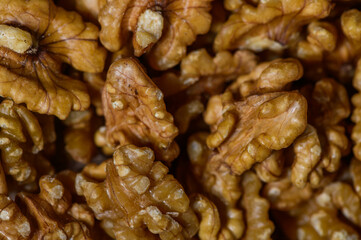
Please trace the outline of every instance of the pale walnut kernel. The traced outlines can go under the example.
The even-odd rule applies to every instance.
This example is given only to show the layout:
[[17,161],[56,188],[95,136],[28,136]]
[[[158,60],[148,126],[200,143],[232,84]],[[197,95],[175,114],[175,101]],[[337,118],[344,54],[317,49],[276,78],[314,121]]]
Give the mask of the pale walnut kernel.
[[8,48],[20,54],[22,54],[26,52],[32,45],[32,37],[30,33],[26,31],[22,30],[18,28],[6,25],[0,25],[0,46]]
[[[139,45],[141,47],[140,48],[144,49],[153,44],[159,40],[162,34],[163,26],[163,19],[162,15],[158,12],[147,9],[146,11],[139,16],[138,23],[135,35],[135,43]],[[141,54],[136,52],[135,54],[137,55]]]

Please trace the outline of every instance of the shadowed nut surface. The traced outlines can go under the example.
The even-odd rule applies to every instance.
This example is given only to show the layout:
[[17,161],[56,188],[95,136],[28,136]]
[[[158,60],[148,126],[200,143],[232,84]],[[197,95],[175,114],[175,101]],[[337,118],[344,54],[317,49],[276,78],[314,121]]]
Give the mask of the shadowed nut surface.
[[207,33],[210,27],[211,19],[209,12],[211,8],[211,0],[167,0],[163,1],[149,0],[127,0],[123,1],[113,0],[107,0],[99,12],[98,19],[101,26],[100,39],[104,46],[110,51],[115,52],[125,45],[131,33],[133,33],[133,39],[134,55],[139,56],[148,51],[148,61],[151,66],[158,70],[163,70],[168,69],[178,64],[186,54],[186,47],[195,41],[197,35]]
[[127,145],[117,149],[114,154],[113,159],[107,163],[106,169],[107,173],[106,178],[103,182],[97,182],[88,178],[82,174],[78,174],[76,178],[76,189],[78,194],[85,197],[89,207],[93,210],[96,218],[102,222],[102,226],[109,235],[117,239],[140,239],[146,237],[152,239],[158,235],[160,239],[175,239],[190,238],[195,235],[198,230],[198,222],[196,217],[189,205],[190,202],[182,187],[174,177],[168,174],[168,168],[158,161],[154,161],[154,153],[148,148],[139,148],[132,145]]
[[[12,100],[3,100],[0,104],[0,123],[1,121],[0,138],[1,164],[3,167],[6,174],[12,176],[17,182],[24,183],[32,183],[35,179],[37,172],[35,167],[36,163],[32,160],[43,148],[45,142],[42,128],[36,116],[32,113],[24,106],[15,104]],[[6,193],[6,186],[1,189],[1,193]]]
[[[89,98],[86,87],[83,83],[64,74],[61,69],[63,63],[68,64],[80,71],[93,72],[102,72],[104,65],[106,53],[104,49],[98,45],[98,30],[95,25],[83,22],[79,14],[72,12],[68,12],[61,8],[54,5],[52,1],[40,0],[23,1],[19,0],[11,1],[1,0],[0,5],[0,27],[1,31],[0,42],[0,96],[12,98],[17,103],[25,103],[30,110],[44,114],[52,114],[64,120],[71,110],[85,110],[89,105]],[[14,39],[23,43],[19,45]],[[15,25],[21,27],[21,29],[13,27]]]
[[103,105],[106,122],[106,137],[108,142],[114,146],[129,144],[134,144],[140,146],[149,146],[153,148],[159,160],[172,161],[178,154],[178,145],[172,140],[178,135],[178,130],[173,121],[173,116],[167,112],[165,104],[163,100],[163,94],[146,74],[136,59],[128,58],[126,59],[120,59],[112,64],[108,72],[107,78],[103,92]]

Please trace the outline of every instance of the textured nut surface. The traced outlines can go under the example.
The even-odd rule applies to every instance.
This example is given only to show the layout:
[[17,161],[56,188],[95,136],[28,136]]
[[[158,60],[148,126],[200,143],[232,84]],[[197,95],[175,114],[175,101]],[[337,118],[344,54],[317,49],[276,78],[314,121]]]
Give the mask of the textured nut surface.
[[151,146],[160,160],[172,161],[177,155],[179,150],[177,144],[172,140],[178,135],[178,130],[173,121],[173,116],[167,112],[165,104],[163,100],[163,94],[146,74],[143,69],[135,59],[129,58],[127,59],[120,59],[113,63],[109,71],[103,92],[103,104],[107,130],[106,135],[108,142],[115,146],[117,145],[134,144],[141,146]]
[[311,22],[328,16],[332,7],[331,1],[325,0],[310,1],[308,0],[301,0],[293,1],[291,5],[288,1],[277,0],[275,1],[260,1],[255,5],[245,3],[238,6],[237,11],[234,12],[220,30],[214,42],[214,47],[216,51],[228,49],[245,48],[251,49],[254,51],[261,51],[265,49],[270,49],[274,51],[278,51],[284,49],[290,41],[294,40],[298,37],[300,28],[305,25]]
[[[89,105],[89,97],[85,86],[82,82],[65,75],[61,70],[62,63],[68,63],[77,70],[91,72],[101,72],[104,66],[106,51],[97,44],[98,30],[95,25],[83,22],[79,14],[72,12],[68,12],[61,8],[56,6],[50,1],[42,0],[22,1],[18,0],[9,2],[4,0],[1,4],[0,11],[0,26],[18,25],[23,29],[28,29],[27,33],[33,38],[32,47],[22,54],[16,50],[5,46],[0,48],[0,78],[2,83],[0,89],[0,96],[12,98],[17,103],[25,103],[30,110],[45,114],[53,114],[64,120],[71,110],[85,110]],[[21,12],[28,12],[22,15]]]
[[[272,150],[278,150],[288,147],[295,139],[299,135],[303,132],[306,126],[306,115],[307,103],[304,97],[295,92],[277,92],[260,95],[251,96],[240,102],[232,102],[224,104],[222,111],[223,115],[217,122],[214,127],[216,129],[207,139],[207,145],[212,148],[217,147],[219,158],[231,168],[234,173],[240,174],[252,167],[254,163],[263,161],[270,155]],[[212,111],[212,105],[209,105],[206,111]]]
[[90,208],[92,208],[97,219],[102,221],[102,224],[110,236],[120,239],[132,237],[132,239],[140,239],[142,236],[152,238],[159,234],[160,239],[188,238],[192,237],[198,231],[198,222],[196,217],[190,208],[190,203],[188,198],[182,187],[172,175],[167,174],[168,168],[158,161],[154,161],[154,153],[148,148],[139,148],[132,145],[127,145],[117,149],[114,154],[113,160],[108,162],[106,167],[107,175],[105,181],[98,183],[88,178],[82,174],[78,174],[76,180],[76,187],[77,193],[84,196]]
[[301,78],[303,74],[303,68],[301,64],[297,59],[290,58],[288,59],[277,59],[273,61],[269,62],[264,62],[256,66],[249,74],[240,76],[237,79],[228,89],[235,93],[237,93],[243,98],[256,94],[267,93],[284,90],[286,85]]
[[209,30],[211,22],[211,17],[209,13],[211,0],[168,0],[164,1],[146,0],[127,1],[108,0],[100,11],[98,19],[101,25],[100,39],[104,46],[111,51],[116,51],[126,44],[129,37],[129,33],[133,31],[133,44],[135,56],[139,56],[148,51],[148,61],[151,66],[156,69],[161,70],[169,69],[179,63],[186,54],[186,47],[193,42],[198,34],[204,34]]

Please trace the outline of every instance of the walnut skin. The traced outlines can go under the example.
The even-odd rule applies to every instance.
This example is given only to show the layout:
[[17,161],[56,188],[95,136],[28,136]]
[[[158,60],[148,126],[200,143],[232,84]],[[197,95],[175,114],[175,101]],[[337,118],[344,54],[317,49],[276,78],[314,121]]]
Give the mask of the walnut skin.
[[[23,1],[19,0],[12,1],[2,0],[0,6],[0,24],[4,38],[17,38],[29,44],[21,50],[19,45],[12,42],[12,46],[1,41],[0,46],[0,76],[1,82],[0,95],[4,97],[10,97],[17,103],[25,103],[30,110],[41,113],[55,115],[64,120],[71,110],[84,110],[89,106],[90,100],[85,86],[82,82],[65,75],[61,70],[62,63],[69,64],[79,71],[96,72],[101,72],[104,66],[106,51],[97,44],[98,30],[95,25],[83,22],[80,16],[74,12],[68,12],[61,8],[54,5],[52,1],[40,0]],[[19,26],[30,31],[20,30],[13,25]]]
[[166,161],[171,161],[177,156],[179,150],[177,144],[172,140],[178,135],[178,130],[173,121],[173,116],[167,112],[163,99],[163,94],[146,74],[143,69],[135,59],[130,58],[126,59],[120,59],[112,64],[109,70],[105,86],[103,92],[103,104],[107,130],[106,135],[108,142],[114,145],[136,144],[140,146],[151,146],[154,150],[158,159]]
[[295,49],[291,50],[295,52],[294,55],[298,58],[302,60],[307,63],[320,62],[325,58],[325,54],[333,51],[336,47],[337,42],[338,34],[336,27],[330,23],[324,22],[315,21],[310,23],[307,27],[307,32],[308,32],[306,40],[303,40],[295,44]]
[[[16,196],[16,204],[4,195],[0,195],[0,207],[1,211],[0,218],[0,236],[6,237],[4,239],[72,239],[83,240],[90,239],[90,232],[86,225],[70,216],[67,211],[70,207],[72,200],[69,192],[59,180],[54,177],[49,175],[45,175],[39,180],[40,189],[40,193],[36,195],[22,192]],[[7,224],[11,221],[11,225]]]
[[259,197],[259,192],[262,186],[262,184],[255,173],[251,172],[247,172],[243,175],[242,184],[244,191],[242,199],[242,206],[245,211],[246,219],[246,223],[247,227],[245,231],[245,235],[242,239],[248,240],[255,239],[265,240],[270,239],[275,227],[273,223],[269,219],[268,212],[270,205],[268,201],[260,196]]
[[[219,159],[231,168],[233,173],[240,174],[251,168],[254,163],[263,161],[271,154],[272,150],[278,150],[288,147],[295,139],[299,135],[306,129],[306,115],[307,103],[304,97],[295,92],[277,92],[251,96],[240,102],[225,102],[222,110],[223,114],[212,128],[215,129],[207,139],[207,145],[212,148],[217,148]],[[206,112],[212,111],[213,105],[208,105]],[[215,123],[207,121],[209,124]]]
[[291,179],[294,185],[300,188],[304,188],[307,182],[308,178],[311,173],[317,174],[314,169],[321,159],[321,145],[317,133],[316,129],[310,125],[308,125],[304,133],[303,133],[297,138],[293,144],[293,148],[295,156],[294,161],[292,166],[292,170]]
[[[12,100],[3,100],[0,104],[0,119],[2,119],[2,124],[0,134],[1,142],[0,146],[1,154],[1,162],[5,173],[12,176],[17,181],[21,183],[30,183],[34,181],[37,173],[33,160],[36,154],[44,148],[44,138],[42,129],[37,119],[28,109],[20,105],[16,105]],[[6,193],[6,186],[2,185],[2,193]]]
[[139,148],[132,145],[127,145],[117,149],[114,154],[113,159],[107,163],[106,169],[107,173],[105,181],[99,183],[89,178],[82,174],[78,174],[76,178],[76,190],[78,194],[84,196],[90,208],[92,208],[97,219],[102,221],[102,226],[109,235],[117,239],[140,239],[145,237],[151,239],[156,239],[157,234],[160,239],[177,239],[190,238],[195,235],[198,229],[198,223],[195,215],[189,207],[189,200],[180,184],[176,181],[172,175],[167,174],[168,168],[158,161],[154,161],[154,153],[148,148]]
[[211,17],[209,13],[211,6],[210,4],[212,0],[167,0],[163,1],[149,0],[128,0],[124,1],[116,0],[106,0],[101,8],[98,17],[98,19],[101,25],[100,40],[107,49],[113,52],[118,50],[125,45],[128,40],[130,31],[133,33],[133,41],[134,53],[137,57],[149,51],[148,57],[149,63],[153,68],[160,70],[168,69],[178,64],[186,54],[186,47],[193,42],[198,34],[204,34],[208,32],[211,22]]
[[256,6],[245,3],[240,5],[221,28],[214,42],[214,48],[217,52],[223,50],[242,48],[250,49],[254,51],[261,51],[266,49],[270,49],[274,51],[279,51],[287,47],[289,43],[297,39],[301,27],[311,22],[328,16],[332,7],[331,1],[325,0],[318,0],[314,1],[306,0],[295,0],[290,5],[288,1],[280,0],[273,1],[257,1]]
[[284,90],[287,85],[288,84],[301,78],[303,74],[303,68],[301,64],[297,59],[290,58],[288,59],[277,59],[270,62],[264,62],[256,66],[249,74],[245,75],[239,76],[236,81],[231,84],[228,88],[231,91],[236,94],[239,94],[241,98],[244,98],[256,94],[267,93]]

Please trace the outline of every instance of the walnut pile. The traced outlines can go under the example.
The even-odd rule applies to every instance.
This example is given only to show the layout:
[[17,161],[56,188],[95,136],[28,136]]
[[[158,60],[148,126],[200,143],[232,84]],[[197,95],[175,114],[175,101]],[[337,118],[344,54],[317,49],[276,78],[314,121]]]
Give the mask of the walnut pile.
[[346,0],[57,0],[0,0],[0,239],[13,240],[37,239],[86,240],[180,239],[219,240],[312,240],[316,239],[361,240],[361,2]]

